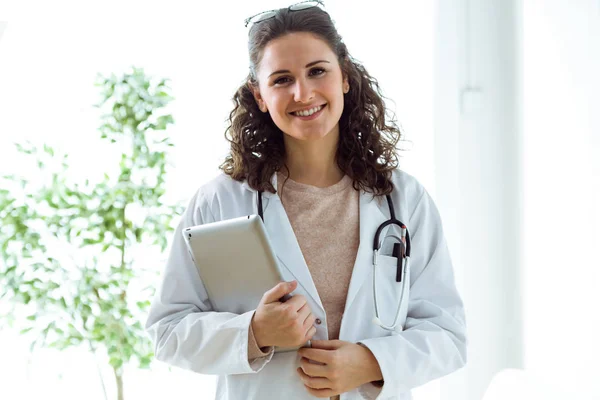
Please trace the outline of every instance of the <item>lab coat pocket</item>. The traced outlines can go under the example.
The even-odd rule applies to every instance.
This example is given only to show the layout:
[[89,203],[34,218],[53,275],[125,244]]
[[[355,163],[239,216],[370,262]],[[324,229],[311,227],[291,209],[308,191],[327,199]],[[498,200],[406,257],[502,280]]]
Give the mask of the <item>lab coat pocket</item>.
[[390,326],[396,322],[396,330],[401,331],[406,319],[408,307],[410,274],[409,268],[409,264],[404,265],[401,282],[396,281],[398,265],[398,259],[395,257],[380,255],[378,258],[377,270],[375,271],[376,297],[379,318],[384,325]]

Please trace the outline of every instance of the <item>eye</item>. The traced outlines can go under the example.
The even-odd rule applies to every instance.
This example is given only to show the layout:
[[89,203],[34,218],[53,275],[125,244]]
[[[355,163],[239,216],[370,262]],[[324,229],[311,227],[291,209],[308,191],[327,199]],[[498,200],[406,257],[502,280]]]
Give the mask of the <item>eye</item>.
[[[326,72],[325,69],[321,68],[314,68],[310,71],[309,75],[314,76],[318,76],[322,75]],[[286,83],[286,80],[289,80],[289,77],[282,77],[277,79],[272,83],[275,85],[283,84]]]
[[315,68],[310,71],[312,73],[316,71],[320,72],[319,73],[315,75],[321,75],[325,73],[326,71],[324,69],[320,68]]
[[284,80],[289,78],[285,77],[281,77],[283,78],[279,78],[273,82],[275,83],[273,84],[277,85],[281,83],[285,83]]

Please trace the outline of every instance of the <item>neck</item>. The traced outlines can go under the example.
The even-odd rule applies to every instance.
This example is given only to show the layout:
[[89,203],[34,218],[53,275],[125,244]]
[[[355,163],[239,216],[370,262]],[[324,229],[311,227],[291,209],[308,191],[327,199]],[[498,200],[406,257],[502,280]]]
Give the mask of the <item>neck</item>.
[[285,163],[289,170],[289,178],[297,182],[318,187],[327,187],[333,185],[338,182],[343,178],[344,174],[338,166],[336,160],[337,147],[339,138],[339,133],[334,130],[324,137],[318,140],[312,141],[299,141],[284,134],[284,141],[286,152],[286,156]]

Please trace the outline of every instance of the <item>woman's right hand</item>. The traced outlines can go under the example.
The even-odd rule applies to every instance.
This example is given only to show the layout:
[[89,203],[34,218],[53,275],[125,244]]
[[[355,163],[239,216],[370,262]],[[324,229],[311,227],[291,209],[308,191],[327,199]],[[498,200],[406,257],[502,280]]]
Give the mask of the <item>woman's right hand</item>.
[[297,288],[297,281],[281,282],[264,294],[256,310],[251,322],[254,335],[259,347],[277,346],[282,347],[297,347],[303,345],[315,335],[317,329],[313,326],[315,318],[308,305],[306,299],[303,295],[294,295],[284,302],[279,300]]

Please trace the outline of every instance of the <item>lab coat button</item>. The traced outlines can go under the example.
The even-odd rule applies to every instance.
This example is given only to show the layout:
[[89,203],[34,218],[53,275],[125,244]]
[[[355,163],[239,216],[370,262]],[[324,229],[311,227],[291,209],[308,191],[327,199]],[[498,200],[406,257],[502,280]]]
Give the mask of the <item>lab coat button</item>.
[[320,319],[316,319],[316,321],[315,322],[320,325],[321,324],[321,320]]

